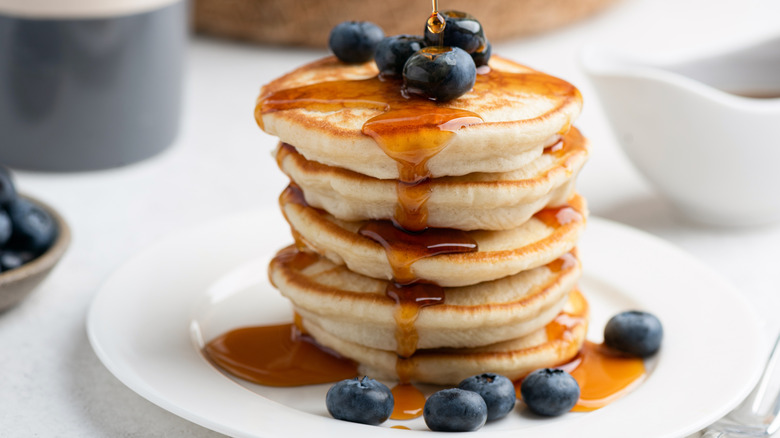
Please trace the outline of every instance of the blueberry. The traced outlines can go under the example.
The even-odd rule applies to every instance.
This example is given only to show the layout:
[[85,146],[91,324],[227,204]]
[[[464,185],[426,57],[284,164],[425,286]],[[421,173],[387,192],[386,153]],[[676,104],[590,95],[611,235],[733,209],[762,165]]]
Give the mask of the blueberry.
[[516,400],[516,395],[515,388],[511,380],[504,376],[491,373],[483,373],[483,374],[472,376],[460,382],[458,388],[478,393],[485,401],[487,408],[487,421],[493,421],[504,417],[514,408]]
[[492,44],[488,41],[484,49],[480,51],[477,51],[471,54],[472,58],[474,61],[476,66],[478,67],[482,66],[487,65],[492,53]]
[[33,253],[24,251],[19,252],[15,251],[5,251],[0,253],[0,270],[2,271],[14,269],[19,267],[35,258],[35,256]]
[[406,35],[397,35],[384,38],[379,44],[374,55],[374,59],[381,74],[386,76],[401,75],[406,61],[416,52],[425,47],[424,39],[420,36]]
[[427,47],[417,52],[408,59],[403,69],[404,87],[407,93],[420,95],[427,98],[441,102],[449,101],[461,96],[473,88],[476,78],[476,67],[470,55],[458,47]]
[[635,356],[643,358],[651,356],[659,350],[663,336],[663,328],[657,317],[647,312],[635,311],[627,311],[614,316],[608,321],[604,331],[604,343],[614,349]]
[[10,238],[12,234],[12,223],[10,218],[6,211],[0,209],[0,247],[4,246]]
[[346,21],[339,24],[332,29],[329,39],[329,46],[332,52],[342,61],[348,63],[360,63],[368,61],[373,57],[377,46],[384,37],[384,33],[382,29],[373,23],[364,21]]
[[27,200],[22,198],[17,198],[8,205],[8,211],[13,227],[13,232],[9,244],[13,244],[14,248],[19,248],[39,254],[49,248],[56,238],[57,232],[57,227],[55,221],[47,211]]
[[453,388],[439,391],[430,396],[424,406],[423,414],[426,425],[433,431],[445,431],[449,432],[472,431],[479,429],[484,425],[487,419],[487,406],[483,398],[476,392]]
[[1,165],[0,167],[0,206],[4,206],[8,204],[17,197],[17,193],[9,170]]
[[[487,43],[482,26],[478,20],[468,13],[457,11],[447,11],[442,13],[446,23],[443,32],[443,46],[449,46],[458,47],[464,50],[470,54],[484,49]],[[439,46],[440,34],[436,34],[430,31],[426,25],[424,37],[427,46]]]
[[347,421],[366,424],[377,425],[387,420],[391,414],[394,406],[393,396],[389,388],[381,383],[367,377],[357,378],[344,380],[337,383],[328,390],[326,397],[326,404],[328,411],[334,418]]
[[537,414],[545,416],[558,416],[571,410],[579,399],[580,389],[576,380],[569,374],[559,369],[544,368],[534,371],[523,379],[521,386],[521,394],[524,401],[531,411]]

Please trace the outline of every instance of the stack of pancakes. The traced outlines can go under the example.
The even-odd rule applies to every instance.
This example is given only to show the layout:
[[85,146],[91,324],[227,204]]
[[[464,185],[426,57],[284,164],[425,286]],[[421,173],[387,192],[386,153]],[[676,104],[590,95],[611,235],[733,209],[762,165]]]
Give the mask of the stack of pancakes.
[[[453,385],[468,376],[491,371],[516,379],[535,369],[566,363],[579,352],[587,327],[587,304],[576,288],[581,269],[575,248],[588,216],[584,200],[574,192],[574,179],[588,156],[587,142],[571,124],[581,110],[581,95],[571,84],[494,55],[472,91],[446,105],[402,96],[399,80],[378,80],[375,64],[347,65],[330,57],[302,67],[264,86],[255,112],[258,123],[267,132],[281,138],[275,155],[280,168],[292,181],[279,200],[297,244],[281,251],[269,266],[272,283],[292,302],[302,329],[322,345],[360,363],[364,372],[374,377]],[[393,124],[389,129],[367,129],[378,118]]]

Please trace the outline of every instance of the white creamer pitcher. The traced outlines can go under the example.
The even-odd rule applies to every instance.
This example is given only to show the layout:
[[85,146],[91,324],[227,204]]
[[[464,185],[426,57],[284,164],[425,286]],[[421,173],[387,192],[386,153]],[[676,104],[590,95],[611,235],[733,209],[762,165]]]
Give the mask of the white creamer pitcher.
[[757,225],[780,221],[780,27],[773,35],[763,35],[718,51],[671,61],[641,59],[635,55],[619,54],[591,47],[582,51],[582,64],[596,88],[603,106],[618,140],[630,159],[640,171],[684,216],[701,223],[732,226]]

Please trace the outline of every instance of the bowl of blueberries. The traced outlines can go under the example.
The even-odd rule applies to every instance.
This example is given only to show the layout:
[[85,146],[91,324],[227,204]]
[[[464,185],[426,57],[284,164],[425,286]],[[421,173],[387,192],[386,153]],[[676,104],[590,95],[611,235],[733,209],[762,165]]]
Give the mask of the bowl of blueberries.
[[9,171],[0,165],[0,312],[14,306],[29,294],[48,274],[62,257],[70,242],[70,231],[68,226],[60,215],[49,206],[33,198],[18,194]]

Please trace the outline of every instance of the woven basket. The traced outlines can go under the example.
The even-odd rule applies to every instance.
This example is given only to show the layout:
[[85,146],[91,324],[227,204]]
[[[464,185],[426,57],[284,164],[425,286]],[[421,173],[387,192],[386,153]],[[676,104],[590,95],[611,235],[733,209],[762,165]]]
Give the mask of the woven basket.
[[[380,25],[387,35],[404,34],[422,34],[425,22],[431,11],[431,2],[422,0],[387,0],[381,1],[351,0],[195,0],[195,24],[198,31],[214,35],[263,43],[322,47],[327,45],[329,31],[337,24],[346,20],[368,20]],[[459,10],[471,13],[482,23],[489,41],[498,41],[514,37],[534,34],[563,26],[585,18],[617,0],[444,0],[439,3],[441,10]]]

